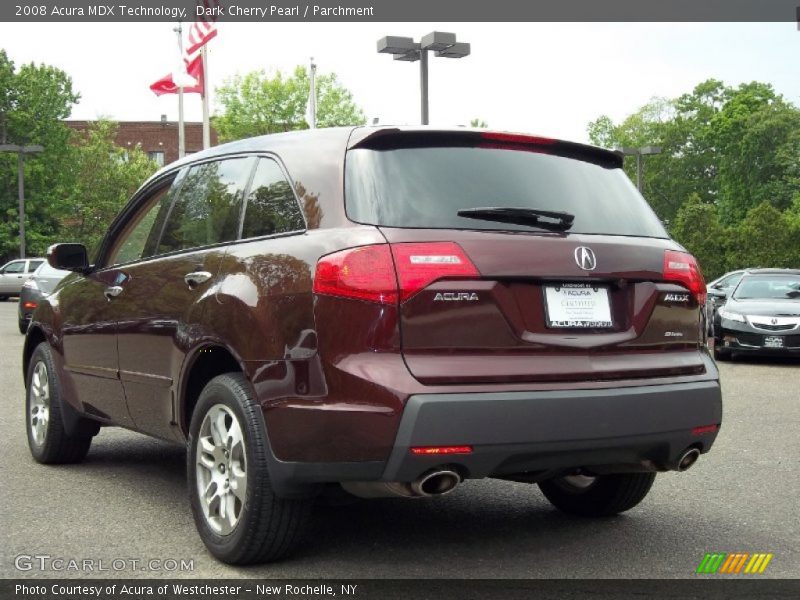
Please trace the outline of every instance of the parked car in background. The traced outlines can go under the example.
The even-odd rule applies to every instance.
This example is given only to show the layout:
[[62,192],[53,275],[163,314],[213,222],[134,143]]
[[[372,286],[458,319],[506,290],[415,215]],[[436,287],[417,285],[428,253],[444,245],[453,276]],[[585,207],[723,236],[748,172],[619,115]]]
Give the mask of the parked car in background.
[[800,269],[754,269],[746,271],[724,304],[716,310],[714,329],[714,356],[719,360],[729,359],[733,353],[746,353],[800,355]]
[[720,306],[724,304],[728,295],[736,286],[745,272],[744,269],[729,272],[707,284],[707,298],[705,307],[709,336],[713,335],[713,325],[716,311]]
[[23,355],[29,451],[42,464],[82,461],[100,425],[116,425],[186,445],[188,494],[196,526],[209,551],[226,563],[243,564],[278,559],[298,541],[314,498],[330,488],[362,497],[433,497],[450,492],[466,479],[499,478],[537,485],[552,505],[569,514],[601,518],[631,509],[646,497],[658,472],[688,470],[715,442],[722,415],[719,375],[700,326],[706,288],[695,258],[674,241],[626,175],[621,154],[585,145],[526,135],[463,129],[353,127],[316,129],[241,140],[186,157],[149,178],[112,224],[92,265],[83,245],[59,244],[48,251],[51,266],[76,271],[40,304],[28,329]]
[[13,260],[0,267],[0,301],[4,301],[11,297],[19,296],[23,284],[33,273],[39,266],[45,262],[45,258],[27,258]]
[[33,273],[31,277],[23,284],[18,305],[18,321],[20,333],[26,333],[28,325],[34,310],[38,307],[42,300],[52,293],[58,283],[65,277],[70,274],[70,271],[56,269],[50,266],[47,262],[43,262]]

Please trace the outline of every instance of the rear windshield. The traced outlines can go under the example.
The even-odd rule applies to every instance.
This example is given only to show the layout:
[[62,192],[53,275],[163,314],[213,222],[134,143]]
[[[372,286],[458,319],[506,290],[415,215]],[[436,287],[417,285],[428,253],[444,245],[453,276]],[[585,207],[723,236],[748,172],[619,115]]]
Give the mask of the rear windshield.
[[482,207],[514,207],[566,212],[576,216],[569,232],[582,233],[667,238],[667,234],[661,223],[623,171],[576,159],[523,150],[473,147],[417,147],[388,149],[357,148],[349,151],[346,159],[345,192],[348,218],[356,222],[390,227],[538,231],[536,227],[472,219],[458,216],[458,210]]

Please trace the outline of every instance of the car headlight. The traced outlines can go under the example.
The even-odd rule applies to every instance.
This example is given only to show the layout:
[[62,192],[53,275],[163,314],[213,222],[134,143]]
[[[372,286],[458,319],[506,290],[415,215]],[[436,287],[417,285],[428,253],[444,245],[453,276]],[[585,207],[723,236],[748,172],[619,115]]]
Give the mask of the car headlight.
[[723,320],[724,319],[745,323],[746,321],[744,315],[727,310],[724,308],[719,308],[717,312]]

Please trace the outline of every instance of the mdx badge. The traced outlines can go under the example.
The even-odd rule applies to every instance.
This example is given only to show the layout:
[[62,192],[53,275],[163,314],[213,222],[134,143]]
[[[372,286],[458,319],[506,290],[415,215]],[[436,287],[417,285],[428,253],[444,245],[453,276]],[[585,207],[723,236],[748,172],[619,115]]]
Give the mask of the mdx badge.
[[590,271],[595,269],[597,265],[595,254],[590,248],[581,246],[576,248],[574,252],[574,257],[577,264],[582,270]]
[[667,293],[664,297],[664,301],[669,302],[687,303],[689,300],[689,294],[685,294]]
[[434,296],[434,301],[478,301],[479,299],[477,293],[473,292],[472,293],[466,292],[445,292],[443,293],[439,292]]

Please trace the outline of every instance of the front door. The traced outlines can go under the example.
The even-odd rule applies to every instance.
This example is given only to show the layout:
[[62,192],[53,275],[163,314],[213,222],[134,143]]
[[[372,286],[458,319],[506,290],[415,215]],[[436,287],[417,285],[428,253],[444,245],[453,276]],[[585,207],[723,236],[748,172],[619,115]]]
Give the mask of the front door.
[[134,428],[136,424],[129,413],[119,371],[118,330],[120,326],[130,327],[127,317],[120,309],[117,298],[123,294],[131,282],[124,268],[152,254],[172,198],[173,180],[169,178],[161,181],[137,203],[112,234],[107,255],[99,258],[97,268],[86,276],[71,279],[59,292],[58,307],[63,319],[63,345],[66,376],[83,408],[88,413],[119,425]]

